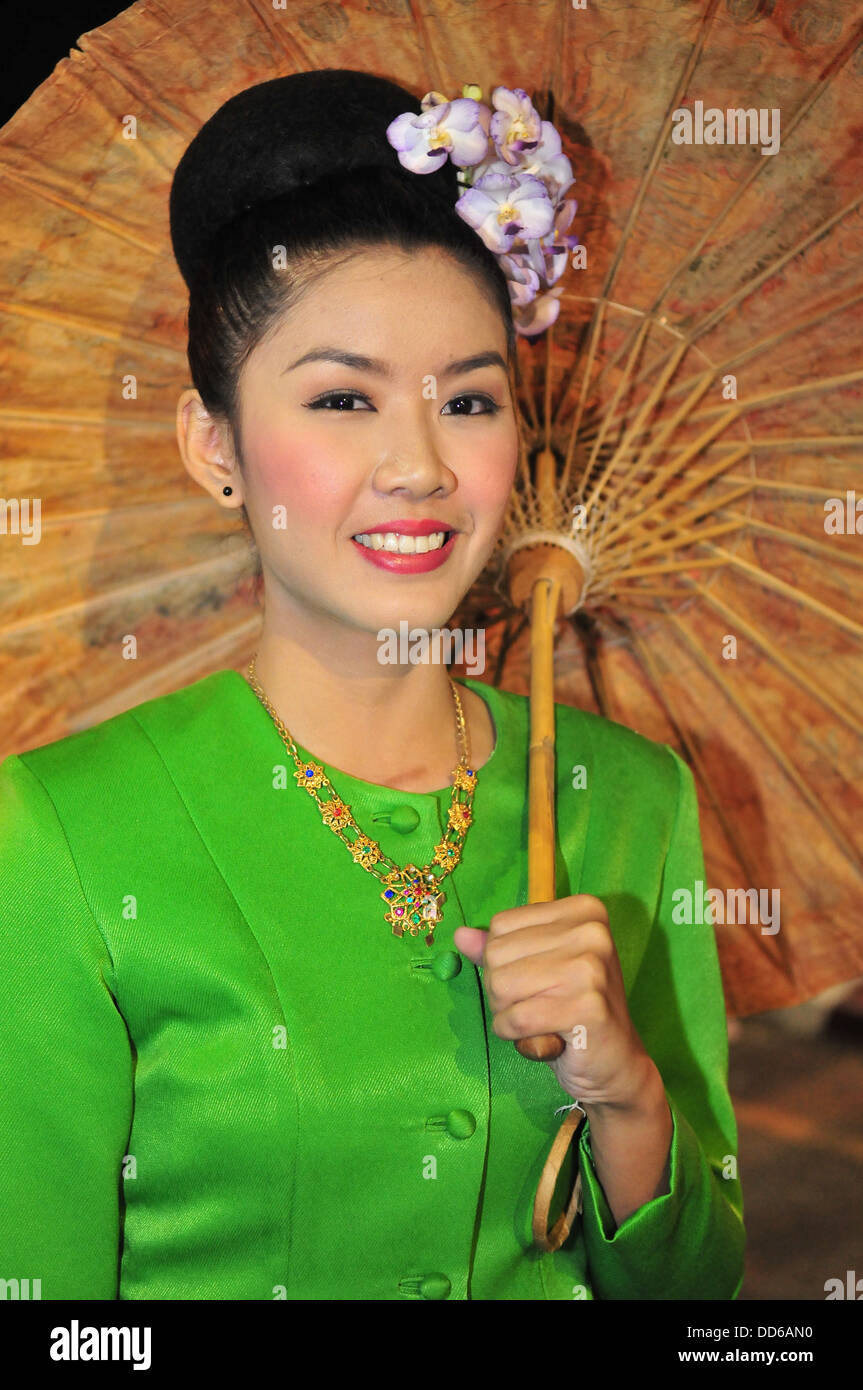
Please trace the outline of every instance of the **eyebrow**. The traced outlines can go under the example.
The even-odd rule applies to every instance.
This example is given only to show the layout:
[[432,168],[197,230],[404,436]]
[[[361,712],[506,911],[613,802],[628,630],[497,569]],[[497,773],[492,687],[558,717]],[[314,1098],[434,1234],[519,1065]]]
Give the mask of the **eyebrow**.
[[[390,379],[393,374],[391,367],[381,360],[334,347],[322,347],[309,351],[284,369],[282,375],[307,363],[317,361],[333,361],[360,371],[370,372]],[[465,358],[451,361],[437,374],[442,377],[450,377],[458,374],[462,374],[488,366],[499,366],[508,374],[507,363],[498,351],[486,351]]]

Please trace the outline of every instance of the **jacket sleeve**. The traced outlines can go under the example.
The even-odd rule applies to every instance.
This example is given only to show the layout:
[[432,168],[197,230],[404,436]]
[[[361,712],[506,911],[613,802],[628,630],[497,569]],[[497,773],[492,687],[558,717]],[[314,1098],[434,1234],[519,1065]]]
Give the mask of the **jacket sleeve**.
[[127,1029],[113,997],[111,957],[84,895],[64,831],[48,793],[20,756],[9,756],[0,767],[0,1274],[6,1279],[6,1297],[57,1299],[116,1299],[118,1295],[123,1163],[132,1115],[133,1059]]
[[630,1014],[645,1047],[661,1072],[673,1122],[668,1191],[641,1206],[617,1227],[592,1163],[589,1120],[583,1122],[579,1138],[579,1168],[582,1176],[583,1230],[595,1297],[605,1299],[672,1300],[732,1300],[738,1296],[742,1282],[745,1239],[741,1189],[737,1173],[737,1128],[727,1084],[728,1044],[724,997],[710,911],[704,924],[674,922],[674,892],[684,888],[693,896],[705,878],[696,793],[690,769],[671,748],[667,750],[676,761],[679,802],[664,867],[659,902],[644,956],[628,999]]

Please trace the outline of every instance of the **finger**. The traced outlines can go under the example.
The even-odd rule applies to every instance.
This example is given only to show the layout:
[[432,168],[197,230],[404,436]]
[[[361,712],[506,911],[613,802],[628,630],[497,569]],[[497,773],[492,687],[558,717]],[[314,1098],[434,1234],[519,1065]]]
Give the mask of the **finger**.
[[570,1003],[576,1005],[580,996],[594,992],[607,993],[609,978],[608,967],[604,959],[591,952],[575,958],[556,952],[546,952],[498,966],[486,961],[485,988],[493,1014],[504,1010],[520,1001],[548,993],[569,999]]
[[611,1017],[606,998],[596,992],[588,992],[581,996],[574,1007],[571,998],[561,998],[551,994],[545,994],[521,1001],[494,1015],[493,1032],[503,1039],[515,1040],[547,1033],[557,1033],[569,1043],[574,1027],[583,1026],[590,1040],[596,1043],[599,1030],[605,1028]]
[[521,929],[528,925],[548,923],[564,917],[577,924],[591,920],[608,922],[607,910],[601,900],[589,894],[578,894],[545,902],[528,904],[500,911],[492,916],[489,923],[489,931],[492,936],[502,936]]
[[487,930],[462,925],[456,928],[453,934],[453,939],[456,949],[466,956],[475,965],[484,964],[484,953],[488,938]]
[[498,936],[489,931],[485,952],[485,964],[490,967],[506,964],[531,956],[563,951],[573,957],[592,952],[609,960],[614,954],[616,949],[608,926],[602,921],[575,921],[569,916],[545,923],[526,925],[517,931]]

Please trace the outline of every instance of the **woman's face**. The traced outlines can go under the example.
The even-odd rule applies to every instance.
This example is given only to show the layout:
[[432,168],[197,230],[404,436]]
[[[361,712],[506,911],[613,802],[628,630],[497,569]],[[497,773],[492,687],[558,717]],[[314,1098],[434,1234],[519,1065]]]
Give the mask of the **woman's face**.
[[[239,380],[238,407],[243,466],[240,486],[261,560],[269,608],[274,601],[287,615],[298,606],[370,634],[407,622],[426,629],[445,624],[482,569],[495,545],[512,489],[519,449],[506,368],[506,333],[500,315],[468,275],[443,253],[428,249],[408,255],[394,249],[374,247],[323,274],[247,361]],[[455,532],[438,567],[428,567],[436,552],[402,558],[386,547],[364,547],[355,536],[385,536],[393,522],[433,521],[436,529]],[[351,363],[331,359],[333,353],[351,354]]]

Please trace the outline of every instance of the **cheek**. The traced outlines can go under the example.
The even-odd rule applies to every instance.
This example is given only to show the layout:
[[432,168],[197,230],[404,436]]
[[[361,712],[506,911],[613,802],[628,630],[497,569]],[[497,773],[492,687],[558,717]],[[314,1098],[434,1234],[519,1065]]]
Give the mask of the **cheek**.
[[493,518],[503,516],[511,500],[517,469],[517,457],[516,446],[488,450],[487,456],[474,459],[470,468],[463,473],[472,506],[479,515],[487,515],[490,525]]
[[320,521],[330,512],[336,514],[348,496],[350,482],[344,459],[334,444],[323,445],[312,429],[304,430],[292,426],[289,431],[271,427],[258,427],[244,433],[244,451],[253,479],[259,507],[266,510],[282,503],[288,509],[289,525],[295,520],[305,525]]

